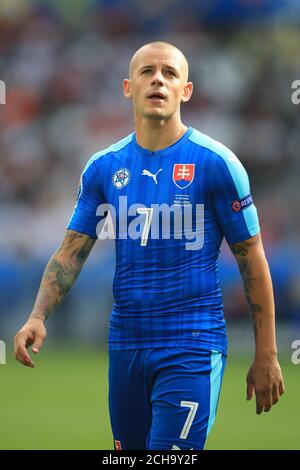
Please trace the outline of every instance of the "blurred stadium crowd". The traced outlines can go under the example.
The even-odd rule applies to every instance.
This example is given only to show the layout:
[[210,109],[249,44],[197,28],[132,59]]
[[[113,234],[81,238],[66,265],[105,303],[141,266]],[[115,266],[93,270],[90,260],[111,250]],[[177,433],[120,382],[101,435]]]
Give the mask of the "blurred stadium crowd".
[[[134,51],[144,43],[156,39],[162,39],[172,42],[184,51],[190,63],[190,77],[195,87],[193,98],[183,109],[183,121],[221,141],[234,151],[247,169],[252,183],[252,191],[259,214],[267,255],[271,266],[276,296],[278,318],[294,323],[298,321],[300,308],[300,220],[299,173],[300,123],[299,106],[293,105],[291,98],[293,81],[300,78],[300,33],[296,23],[279,21],[276,14],[271,22],[268,16],[247,22],[252,5],[278,3],[233,1],[226,4],[247,5],[248,13],[241,9],[239,21],[235,16],[230,25],[230,12],[226,11],[226,28],[220,11],[202,8],[206,2],[191,1],[188,8],[183,8],[178,1],[85,1],[63,2],[46,0],[37,2],[12,0],[0,3],[0,79],[6,83],[6,105],[0,105],[0,212],[1,221],[0,242],[0,336],[17,325],[29,313],[45,263],[62,239],[65,227],[73,209],[80,174],[90,155],[127,135],[133,128],[131,105],[122,97],[122,79],[127,76],[128,64]],[[107,317],[111,304],[111,282],[114,266],[114,255],[111,245],[100,246],[88,262],[75,291],[65,303],[63,320],[57,320],[59,330],[71,335],[74,323],[90,335],[91,315],[88,323],[82,312],[93,310]],[[246,306],[235,261],[225,246],[219,263],[228,320],[245,318]]]

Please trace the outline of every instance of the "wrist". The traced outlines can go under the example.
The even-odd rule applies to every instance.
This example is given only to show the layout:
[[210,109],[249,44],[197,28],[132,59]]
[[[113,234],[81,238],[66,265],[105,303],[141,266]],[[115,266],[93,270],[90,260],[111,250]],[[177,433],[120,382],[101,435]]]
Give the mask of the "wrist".
[[45,319],[43,315],[39,314],[31,314],[28,319],[27,321],[30,322],[28,321],[35,320],[39,320],[43,322],[44,324],[45,320]]
[[274,349],[266,350],[256,350],[255,353],[255,360],[272,360],[277,359],[277,350],[275,347]]

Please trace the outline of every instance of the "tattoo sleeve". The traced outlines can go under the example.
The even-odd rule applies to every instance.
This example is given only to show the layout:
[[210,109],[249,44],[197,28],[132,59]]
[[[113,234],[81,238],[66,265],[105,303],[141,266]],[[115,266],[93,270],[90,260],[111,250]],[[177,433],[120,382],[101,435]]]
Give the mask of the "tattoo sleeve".
[[253,326],[255,338],[256,357],[268,354],[272,354],[276,353],[275,317],[274,297],[271,277],[269,267],[265,255],[260,235],[259,234],[243,242],[233,244],[230,247],[237,261],[243,282],[245,294],[253,320]]
[[245,242],[237,243],[230,246],[233,253],[236,257],[238,262],[239,269],[243,282],[245,295],[247,300],[250,312],[252,316],[253,322],[253,326],[255,338],[257,337],[257,332],[261,329],[262,325],[262,316],[263,308],[261,304],[254,300],[255,293],[257,292],[257,284],[259,280],[256,275],[255,271],[254,262],[249,255],[249,248]]
[[67,230],[64,240],[61,246],[54,255],[50,258],[43,275],[39,289],[34,307],[29,319],[38,318],[45,321],[51,314],[54,310],[63,300],[75,282],[96,240],[86,235],[71,230]]

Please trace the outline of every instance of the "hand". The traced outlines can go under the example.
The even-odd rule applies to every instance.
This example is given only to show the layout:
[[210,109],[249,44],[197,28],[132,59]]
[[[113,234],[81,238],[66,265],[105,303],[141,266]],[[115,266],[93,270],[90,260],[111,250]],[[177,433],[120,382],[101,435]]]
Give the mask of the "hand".
[[26,324],[22,327],[16,335],[14,341],[15,354],[15,358],[24,365],[28,367],[36,367],[30,356],[27,350],[30,345],[32,345],[32,350],[34,353],[38,353],[46,337],[46,331],[43,320],[38,318],[33,318],[28,320]]
[[279,400],[279,398],[285,391],[284,383],[280,366],[276,357],[272,358],[255,359],[251,366],[247,375],[247,400],[251,400],[255,390],[256,400],[256,413],[260,415],[262,411],[268,412],[274,404],[275,405]]

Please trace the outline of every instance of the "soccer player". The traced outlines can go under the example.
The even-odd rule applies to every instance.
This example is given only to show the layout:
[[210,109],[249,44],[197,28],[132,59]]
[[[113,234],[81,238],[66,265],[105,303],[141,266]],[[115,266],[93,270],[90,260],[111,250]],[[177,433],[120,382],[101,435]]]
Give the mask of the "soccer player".
[[135,132],[108,148],[93,155],[83,171],[77,201],[62,244],[47,265],[32,313],[15,338],[15,356],[24,366],[35,367],[27,349],[31,344],[33,353],[39,352],[46,335],[44,323],[73,285],[99,234],[113,226],[116,240],[116,267],[113,289],[115,298],[109,328],[109,406],[115,449],[202,449],[215,418],[227,353],[226,331],[216,265],[221,243],[225,237],[237,261],[244,284],[245,293],[253,319],[255,338],[255,356],[247,376],[247,400],[255,393],[257,414],[269,411],[284,392],[283,378],[277,356],[272,282],[261,239],[257,212],[252,200],[247,173],[235,155],[225,146],[195,129],[186,126],[181,122],[180,105],[191,98],[193,85],[188,79],[188,63],[182,52],[172,45],[164,42],[153,42],[142,47],[135,53],[130,63],[129,78],[124,80],[124,96],[132,101],[135,121]]

